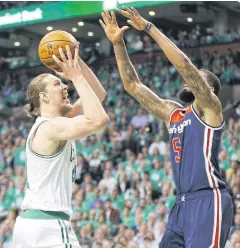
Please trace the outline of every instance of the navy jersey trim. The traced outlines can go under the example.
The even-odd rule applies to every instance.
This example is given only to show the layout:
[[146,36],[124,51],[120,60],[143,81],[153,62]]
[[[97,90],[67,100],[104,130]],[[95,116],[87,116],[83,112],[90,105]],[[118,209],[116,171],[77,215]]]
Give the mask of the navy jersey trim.
[[175,111],[180,110],[181,112],[182,117],[183,116],[185,115],[182,115],[182,111],[186,110],[183,108],[176,108],[171,112],[170,117],[170,122],[171,124],[172,116],[175,112]]
[[184,108],[180,103],[170,100],[165,100],[166,102],[170,102],[175,104],[180,107],[177,107],[171,111],[169,120],[171,123],[171,119],[173,114],[176,110],[184,110]]
[[191,106],[192,112],[193,112],[195,116],[201,124],[208,128],[212,129],[213,130],[218,130],[222,129],[225,124],[225,122],[223,119],[223,123],[218,127],[214,127],[207,124],[203,121],[202,121],[196,112],[193,106],[193,103]]

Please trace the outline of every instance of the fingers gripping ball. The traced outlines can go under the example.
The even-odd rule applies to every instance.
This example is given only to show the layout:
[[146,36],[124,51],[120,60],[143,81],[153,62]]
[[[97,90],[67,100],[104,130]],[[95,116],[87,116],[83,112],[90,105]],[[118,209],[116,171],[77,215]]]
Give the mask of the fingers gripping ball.
[[66,45],[68,45],[69,46],[73,57],[74,57],[74,54],[77,43],[76,39],[70,34],[64,31],[58,30],[50,32],[44,36],[40,42],[38,49],[38,52],[40,59],[44,65],[50,69],[54,70],[61,71],[61,70],[52,57],[52,55],[56,55],[61,61],[61,59],[58,48],[60,47],[62,48],[66,57]]

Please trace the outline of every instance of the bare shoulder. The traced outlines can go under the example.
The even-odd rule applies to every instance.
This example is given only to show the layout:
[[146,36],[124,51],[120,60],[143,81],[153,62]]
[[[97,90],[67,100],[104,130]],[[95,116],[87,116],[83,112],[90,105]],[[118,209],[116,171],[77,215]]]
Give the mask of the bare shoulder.
[[178,108],[178,109],[181,108],[179,109],[184,109],[184,106],[177,102],[172,100],[164,100],[167,105],[168,105],[170,112],[171,112]]
[[[222,107],[219,98],[218,100],[216,99],[215,102],[219,101],[220,102],[216,104],[219,105],[212,108],[206,108],[201,106],[201,103],[197,102],[194,102],[193,105],[193,109],[198,118],[206,124],[212,127],[217,128],[223,125],[224,120],[222,111]],[[215,96],[216,98],[217,98],[217,96]]]
[[171,100],[164,100],[166,105],[167,105],[168,113],[168,118],[165,122],[165,124],[168,130],[170,127],[170,123],[172,114],[173,114],[176,109],[184,109],[184,107],[179,103],[175,101]]
[[50,125],[50,121],[45,121],[47,122],[43,122],[36,131],[32,138],[30,145],[31,150],[41,155],[52,155],[56,153],[61,145],[61,141],[53,140],[49,134],[51,131],[52,126]]

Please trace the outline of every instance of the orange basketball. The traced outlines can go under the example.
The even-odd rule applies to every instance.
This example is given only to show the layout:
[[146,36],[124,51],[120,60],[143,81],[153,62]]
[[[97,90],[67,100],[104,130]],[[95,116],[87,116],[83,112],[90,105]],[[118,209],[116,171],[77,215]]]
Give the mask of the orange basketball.
[[40,59],[44,65],[50,69],[59,71],[60,69],[53,59],[51,55],[56,55],[60,60],[61,58],[58,49],[61,46],[66,57],[66,46],[67,44],[70,48],[73,55],[74,57],[74,53],[77,42],[75,38],[70,34],[67,32],[59,30],[55,31],[50,32],[44,36],[40,42],[38,49],[38,52]]

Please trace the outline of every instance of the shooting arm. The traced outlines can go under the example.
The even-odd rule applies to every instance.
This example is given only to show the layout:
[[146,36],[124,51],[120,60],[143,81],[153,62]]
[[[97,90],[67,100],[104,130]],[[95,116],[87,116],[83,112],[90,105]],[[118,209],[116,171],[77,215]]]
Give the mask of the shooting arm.
[[211,90],[208,84],[204,79],[197,68],[195,67],[187,56],[169,39],[153,25],[150,29],[149,34],[157,43],[162,49],[165,54],[169,60],[177,69],[184,79],[187,85],[190,89],[194,95],[197,103],[199,102],[202,109],[210,109],[217,112],[221,112],[221,104],[218,98]]
[[[81,67],[83,75],[83,76],[91,87],[94,92],[98,98],[101,103],[102,103],[106,96],[106,92],[105,90],[96,76],[93,72],[85,63],[80,57],[79,59],[79,63]],[[70,119],[71,118],[75,116],[83,114],[83,111],[82,102],[80,98],[74,103],[73,108],[69,114]]]
[[102,103],[106,96],[106,92],[102,85],[96,76],[93,72],[80,57],[79,59],[79,63],[81,67],[82,71],[84,77],[91,87],[97,96],[100,102]]

